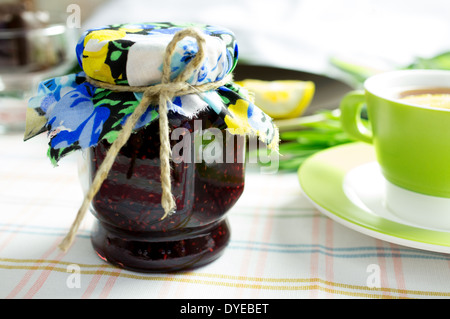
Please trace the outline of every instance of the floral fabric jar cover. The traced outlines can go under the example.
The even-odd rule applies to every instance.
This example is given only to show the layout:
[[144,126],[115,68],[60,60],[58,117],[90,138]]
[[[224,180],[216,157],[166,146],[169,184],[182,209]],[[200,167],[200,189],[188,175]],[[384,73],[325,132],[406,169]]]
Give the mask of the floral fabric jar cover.
[[[64,156],[75,150],[84,149],[94,146],[104,139],[111,143],[116,139],[125,121],[142,99],[142,94],[133,92],[118,92],[96,87],[86,81],[86,75],[96,80],[114,84],[134,86],[145,86],[159,84],[162,73],[162,58],[166,47],[175,33],[184,28],[193,26],[200,29],[205,35],[207,56],[202,65],[188,82],[195,85],[221,80],[235,68],[238,58],[238,48],[234,34],[227,29],[206,25],[177,25],[169,23],[150,23],[148,24],[120,24],[86,31],[76,46],[78,61],[84,72],[50,79],[40,83],[37,95],[29,101],[25,137],[25,141],[47,130],[50,139],[48,155],[54,165]],[[278,145],[278,132],[270,117],[253,104],[250,95],[242,88],[231,82],[215,90],[173,98],[167,110],[189,117],[206,108],[212,109],[224,119],[230,132],[236,134],[257,136],[272,149],[276,149]],[[174,79],[195,55],[199,48],[194,39],[186,38],[178,43],[171,62],[172,75]],[[159,117],[157,105],[150,105],[135,127],[136,131],[150,124]]]

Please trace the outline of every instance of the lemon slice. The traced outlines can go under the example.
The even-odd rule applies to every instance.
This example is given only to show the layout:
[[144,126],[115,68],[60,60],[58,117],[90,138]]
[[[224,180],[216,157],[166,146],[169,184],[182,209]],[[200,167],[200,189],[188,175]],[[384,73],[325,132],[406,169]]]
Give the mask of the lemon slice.
[[240,81],[236,81],[236,83],[246,89],[254,95],[254,103],[268,115],[275,119],[292,118],[300,116],[310,104],[314,95],[315,89],[315,84],[311,81],[287,80],[266,81],[253,79],[247,79]]
[[414,95],[411,95],[401,98],[403,101],[423,106],[427,106],[431,107],[440,108],[450,109],[450,94],[418,94]]

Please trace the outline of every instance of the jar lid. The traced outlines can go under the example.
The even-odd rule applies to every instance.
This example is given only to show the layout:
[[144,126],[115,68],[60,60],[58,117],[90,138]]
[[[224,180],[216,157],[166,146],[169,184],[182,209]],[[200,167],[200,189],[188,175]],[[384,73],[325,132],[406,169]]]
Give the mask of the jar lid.
[[[188,27],[195,27],[204,35],[206,56],[202,65],[187,82],[191,84],[198,84],[220,80],[234,69],[238,56],[238,50],[234,34],[229,30],[209,25],[195,24],[188,24],[178,25],[170,23],[148,23],[146,24],[125,24],[113,25],[86,31],[81,37],[76,47],[76,51],[79,64],[87,75],[93,79],[113,84],[118,84],[134,86],[144,86],[160,83],[162,72],[163,59],[166,48],[176,32]],[[176,77],[199,51],[198,44],[192,37],[186,37],[177,43],[171,62],[172,76]]]
[[[202,33],[204,58],[201,65],[196,68],[185,82],[196,88],[203,85],[215,84],[214,88],[179,96],[174,95],[167,104],[167,112],[173,112],[191,118],[199,112],[208,108],[223,118],[229,131],[234,134],[257,136],[272,149],[277,149],[279,137],[277,129],[271,118],[255,105],[247,91],[235,84],[227,75],[232,72],[237,62],[238,52],[235,38],[232,32],[223,28],[206,25],[176,25],[169,23],[152,23],[148,24],[126,24],[110,26],[89,30],[84,33],[77,45],[77,58],[84,71],[43,81],[39,85],[37,94],[29,100],[26,122],[25,141],[47,130],[50,139],[48,154],[54,166],[64,156],[76,150],[88,148],[97,145],[102,139],[112,143],[116,140],[126,121],[143,100],[143,93],[133,91],[128,89],[156,86],[161,81],[165,49],[179,31],[193,26]],[[170,61],[170,76],[172,80],[185,69],[200,51],[196,40],[188,36],[177,42]],[[151,102],[135,124],[133,132],[145,127],[160,117],[158,102]],[[92,79],[105,83],[113,87],[121,86],[122,91],[107,87],[94,85]]]

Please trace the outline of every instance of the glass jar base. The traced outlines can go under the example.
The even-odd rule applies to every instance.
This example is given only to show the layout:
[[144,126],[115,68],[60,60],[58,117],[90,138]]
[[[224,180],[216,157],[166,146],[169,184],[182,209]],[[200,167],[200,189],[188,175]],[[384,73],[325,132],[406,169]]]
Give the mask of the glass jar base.
[[97,220],[91,236],[91,241],[94,249],[100,258],[116,266],[129,270],[140,272],[172,272],[193,269],[203,266],[215,260],[221,256],[230,239],[230,233],[228,221],[225,219],[203,228],[199,228],[189,233],[180,233],[173,230],[173,236],[156,237],[152,233],[150,237],[147,233],[136,235],[132,235],[109,227]]

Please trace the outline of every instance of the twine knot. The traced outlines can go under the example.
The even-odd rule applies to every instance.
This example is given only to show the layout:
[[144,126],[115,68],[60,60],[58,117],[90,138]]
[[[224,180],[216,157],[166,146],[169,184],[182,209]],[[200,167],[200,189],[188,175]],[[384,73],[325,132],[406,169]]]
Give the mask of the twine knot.
[[[171,190],[171,179],[170,165],[171,153],[169,133],[168,111],[167,104],[171,102],[174,97],[179,96],[210,91],[232,81],[231,74],[219,81],[198,85],[192,85],[186,82],[202,63],[205,57],[205,39],[201,33],[194,28],[187,28],[176,33],[166,49],[163,61],[163,69],[161,83],[156,85],[148,86],[135,86],[117,85],[95,80],[87,76],[86,80],[94,86],[121,92],[143,92],[142,99],[125,123],[117,138],[112,144],[96,174],[73,223],[68,233],[59,246],[63,251],[67,251],[72,243],[89,206],[94,197],[107,177],[117,155],[128,140],[137,122],[152,102],[159,102],[160,152],[160,159],[162,194],[161,203],[164,210],[164,214],[161,219],[165,218],[176,211],[176,203]],[[175,79],[171,80],[171,59],[177,43],[186,37],[192,37],[196,39],[198,47],[198,51],[195,57],[187,64],[185,68]]]

